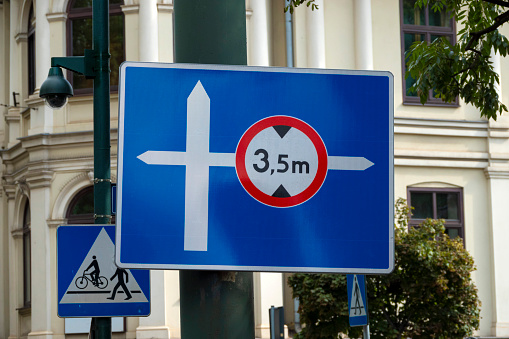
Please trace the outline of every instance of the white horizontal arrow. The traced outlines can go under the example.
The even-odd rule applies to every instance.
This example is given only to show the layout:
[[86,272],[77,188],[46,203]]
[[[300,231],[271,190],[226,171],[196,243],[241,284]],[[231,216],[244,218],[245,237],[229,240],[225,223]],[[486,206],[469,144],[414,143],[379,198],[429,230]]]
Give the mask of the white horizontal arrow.
[[[166,151],[147,151],[137,157],[139,159],[147,164],[154,165],[188,165],[189,163],[188,157],[186,152]],[[235,153],[209,153],[205,156],[209,159],[202,159],[203,162],[208,163],[209,166],[214,166],[235,167]]]
[[354,157],[332,156],[328,156],[328,170],[353,170],[362,171],[374,165],[374,163],[367,159],[363,157]]
[[[187,152],[165,151],[147,151],[137,157],[139,159],[149,165],[188,165]],[[374,163],[363,157],[328,156],[328,170],[353,170],[362,171],[374,165]],[[210,166],[235,167],[235,153],[208,153],[207,160],[203,159],[201,160]]]

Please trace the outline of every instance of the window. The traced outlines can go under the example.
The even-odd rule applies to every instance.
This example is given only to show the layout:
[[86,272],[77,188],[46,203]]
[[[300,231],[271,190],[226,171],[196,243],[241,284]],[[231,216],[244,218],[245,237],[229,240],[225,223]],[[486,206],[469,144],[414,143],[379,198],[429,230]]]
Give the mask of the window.
[[[452,43],[455,43],[455,22],[450,17],[449,13],[443,12],[435,12],[428,7],[420,9],[415,7],[416,0],[400,0],[402,53],[403,73],[403,101],[407,104],[421,104],[416,92],[410,92],[410,87],[414,84],[415,80],[410,77],[406,78],[406,70],[407,52],[413,43],[423,41],[430,43],[438,38],[444,37]],[[435,98],[432,89],[428,94],[428,105],[452,106],[457,106],[457,102],[453,103],[446,103],[439,98]]]
[[29,95],[33,94],[35,90],[36,84],[35,74],[36,70],[35,55],[35,31],[34,22],[33,7],[33,3],[30,8],[29,15],[27,33],[27,40],[28,44],[27,48],[28,54],[28,91]]
[[[74,0],[69,2],[68,9],[67,34],[67,54],[70,56],[83,56],[85,49],[92,49],[92,0]],[[119,65],[125,60],[124,45],[124,16],[120,6],[124,2],[121,0],[109,0],[110,26],[110,52],[111,56],[110,63],[111,72],[110,77],[111,90],[118,90]],[[86,79],[83,75],[68,71],[68,77],[73,87],[75,94],[90,94],[93,86],[93,79]]]
[[439,219],[445,219],[446,233],[452,238],[460,237],[464,240],[463,207],[463,202],[462,189],[458,188],[408,188],[408,204],[415,209],[412,210],[412,216],[410,222],[410,226],[416,226],[423,222],[426,218]]
[[67,212],[66,216],[69,224],[94,224],[94,207],[93,186],[91,186],[86,188],[81,191],[72,199]]
[[[94,190],[93,185],[82,190],[72,199],[70,203],[66,215],[68,225],[69,224],[94,224]],[[115,215],[112,216],[111,224],[115,224]]]
[[23,233],[23,297],[23,307],[27,308],[31,306],[31,234],[30,229],[31,225],[30,208],[29,202],[27,201],[24,209],[23,220],[23,225],[22,229]]

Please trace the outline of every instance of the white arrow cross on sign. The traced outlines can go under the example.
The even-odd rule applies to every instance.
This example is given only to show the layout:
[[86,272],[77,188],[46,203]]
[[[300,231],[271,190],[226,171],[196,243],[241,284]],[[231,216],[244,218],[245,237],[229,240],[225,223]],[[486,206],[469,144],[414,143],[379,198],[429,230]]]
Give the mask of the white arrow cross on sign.
[[[209,166],[235,167],[235,153],[209,153],[210,119],[210,100],[202,84],[198,81],[187,100],[187,127],[186,152],[166,151],[155,151],[149,150],[138,156],[140,160],[150,165],[186,165],[185,204],[185,222],[184,251],[207,251],[208,225],[208,202]],[[372,166],[372,162],[363,157],[353,157],[327,156],[328,170],[364,170]]]

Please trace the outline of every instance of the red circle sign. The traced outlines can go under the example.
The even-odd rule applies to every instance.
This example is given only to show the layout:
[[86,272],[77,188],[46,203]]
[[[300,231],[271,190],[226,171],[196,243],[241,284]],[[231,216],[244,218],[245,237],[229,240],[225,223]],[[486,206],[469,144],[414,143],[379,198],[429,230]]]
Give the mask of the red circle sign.
[[237,146],[235,164],[237,175],[241,184],[250,195],[261,203],[275,207],[292,207],[303,203],[315,195],[321,187],[327,174],[327,153],[326,148],[319,134],[309,125],[303,121],[289,116],[273,116],[262,119],[251,126],[242,136]]

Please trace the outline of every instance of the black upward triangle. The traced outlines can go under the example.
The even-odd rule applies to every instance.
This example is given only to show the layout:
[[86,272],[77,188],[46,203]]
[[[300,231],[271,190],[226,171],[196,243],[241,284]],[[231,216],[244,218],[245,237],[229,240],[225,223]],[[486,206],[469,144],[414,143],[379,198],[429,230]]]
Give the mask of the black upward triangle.
[[284,187],[283,185],[280,185],[276,191],[274,192],[272,196],[274,197],[283,198],[291,197],[291,196]]
[[278,125],[273,126],[273,127],[282,139],[284,137],[291,128],[291,126],[279,125]]

